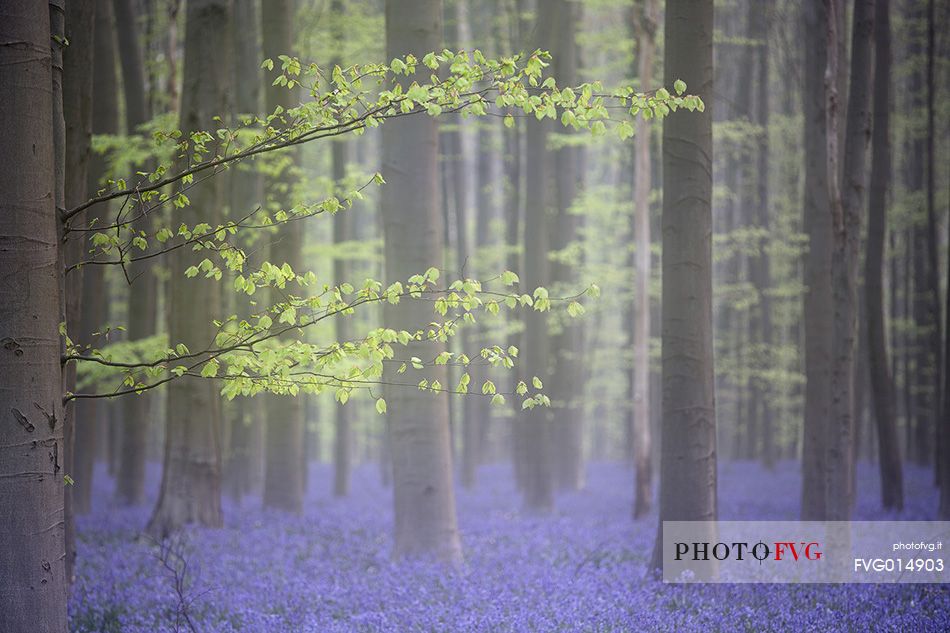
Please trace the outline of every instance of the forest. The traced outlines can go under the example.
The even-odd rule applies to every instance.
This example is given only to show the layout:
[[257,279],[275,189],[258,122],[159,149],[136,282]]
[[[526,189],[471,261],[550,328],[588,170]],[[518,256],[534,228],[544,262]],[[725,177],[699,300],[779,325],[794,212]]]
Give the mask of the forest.
[[665,522],[929,522],[949,535],[950,472],[950,2],[939,0],[0,0],[0,633],[387,631],[950,631],[950,582],[665,583]]

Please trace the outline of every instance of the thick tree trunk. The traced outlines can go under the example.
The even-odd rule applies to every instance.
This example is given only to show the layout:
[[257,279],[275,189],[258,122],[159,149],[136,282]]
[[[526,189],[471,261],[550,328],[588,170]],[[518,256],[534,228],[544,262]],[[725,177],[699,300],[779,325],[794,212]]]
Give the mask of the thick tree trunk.
[[[303,398],[267,395],[266,462],[264,489],[264,505],[293,512],[301,512],[303,500],[303,483],[306,477],[307,465],[304,458],[304,423]],[[294,46],[294,4],[292,0],[276,0],[268,3],[262,14],[262,45],[264,58],[277,59],[278,55],[292,54]],[[278,228],[277,235],[270,249],[270,259],[279,266],[287,262],[295,272],[303,272],[302,257],[303,232],[291,224],[284,224]],[[292,206],[292,189],[298,158],[297,149],[289,149],[290,161],[279,175],[267,183],[272,199],[284,210]],[[284,87],[265,82],[265,109],[271,113],[279,106],[286,110],[295,106],[299,101],[295,92]]]
[[[446,396],[424,393],[412,388],[385,388],[393,468],[396,556],[433,556],[451,563],[461,562],[461,548],[456,519]],[[436,120],[426,116],[413,116],[383,126],[383,175],[388,184],[382,202],[387,280],[405,282],[409,277],[441,264],[444,246],[437,163],[438,129]],[[411,53],[420,59],[429,51],[441,49],[442,12],[439,0],[415,0],[398,2],[386,0],[386,33],[387,59]],[[389,327],[416,332],[434,319],[429,302],[405,300],[396,305],[387,304],[384,309],[384,321]],[[435,357],[444,347],[436,342],[410,342],[401,353],[407,356]],[[445,371],[427,371],[427,378],[445,381]],[[399,81],[407,87],[412,77],[400,77]]]
[[[185,377],[171,382],[168,390],[164,463],[160,496],[147,530],[156,537],[164,536],[188,523],[217,526],[222,522],[220,496],[221,472],[221,402],[216,383],[208,379]],[[219,51],[230,50],[231,1],[227,0],[190,0],[187,8],[184,71],[180,128],[187,134],[192,131],[213,130],[219,125],[212,118],[228,111],[227,88],[229,77],[214,65]],[[169,258],[171,277],[168,296],[168,334],[173,344],[183,343],[194,353],[213,346],[216,330],[212,321],[219,317],[220,283],[203,277],[185,278],[184,270],[198,261],[188,249],[178,249]],[[190,206],[183,210],[181,220],[191,226],[201,221],[214,226],[221,222],[225,179],[213,178],[189,188]]]
[[[713,373],[712,301],[712,113],[707,109],[706,113],[675,112],[663,120],[662,321],[663,422],[661,444],[660,517],[652,568],[659,569],[662,563],[662,524],[671,520],[713,521],[717,518],[716,420]],[[677,78],[685,81],[690,92],[701,97],[710,108],[713,94],[713,0],[670,0],[667,4],[664,25],[664,85],[671,86]]]
[[803,308],[805,339],[805,368],[806,380],[802,456],[802,520],[819,520],[825,517],[824,475],[825,469],[825,430],[831,415],[831,370],[832,328],[827,313],[832,303],[831,273],[832,233],[832,218],[829,200],[826,112],[824,77],[827,65],[828,45],[825,32],[829,18],[826,2],[806,2],[804,6],[805,59],[803,96],[805,175],[803,225],[810,241],[804,264],[806,290]]
[[[152,393],[146,392],[125,397],[119,404],[121,425],[118,472],[116,479],[116,498],[120,505],[138,505],[144,502],[148,438]],[[117,41],[122,74],[126,133],[131,135],[140,133],[140,127],[150,119],[140,32],[133,0],[113,0],[116,22]],[[129,287],[127,335],[131,342],[155,335],[157,316],[156,312],[157,290],[156,278],[152,272],[152,259],[128,264],[128,275],[136,281]],[[140,218],[133,226],[135,230],[149,231],[150,218]]]
[[[632,340],[633,354],[632,410],[632,443],[635,474],[633,517],[640,518],[649,512],[653,503],[653,482],[652,444],[650,417],[650,364],[649,360],[651,323],[650,284],[652,273],[650,210],[649,199],[652,183],[650,148],[651,122],[643,117],[637,119],[634,140],[634,277],[633,322]],[[638,76],[641,90],[652,90],[654,60],[659,13],[658,0],[646,0],[642,5],[642,10],[636,14],[634,30],[638,49]]]
[[5,2],[0,29],[0,99],[5,111],[0,121],[0,224],[0,265],[5,281],[0,286],[0,410],[4,422],[0,426],[0,527],[0,630],[12,633],[65,633],[67,629],[65,565],[62,374],[60,366],[61,343],[58,328],[62,310],[60,288],[63,279],[54,192],[54,157],[52,85],[52,51],[50,9],[44,2]]
[[[336,497],[343,497],[349,495],[351,469],[354,415],[352,416],[353,405],[335,403],[333,459],[334,471],[333,492]],[[338,183],[345,177],[348,157],[348,144],[342,140],[332,142],[333,179]],[[351,211],[337,213],[333,218],[333,241],[338,247],[352,238],[350,229]],[[350,315],[339,315],[336,319],[336,339],[342,343],[352,339],[351,323],[354,317]],[[334,283],[339,284],[349,281],[349,267],[345,257],[338,249],[334,263]]]
[[875,35],[875,59],[873,109],[873,138],[866,255],[864,279],[867,320],[866,326],[869,367],[878,441],[878,456],[881,479],[882,504],[884,508],[901,510],[903,506],[903,477],[897,429],[895,389],[889,362],[885,329],[883,267],[887,225],[887,200],[891,173],[890,117],[891,91],[891,43],[889,9],[889,0],[876,0]]

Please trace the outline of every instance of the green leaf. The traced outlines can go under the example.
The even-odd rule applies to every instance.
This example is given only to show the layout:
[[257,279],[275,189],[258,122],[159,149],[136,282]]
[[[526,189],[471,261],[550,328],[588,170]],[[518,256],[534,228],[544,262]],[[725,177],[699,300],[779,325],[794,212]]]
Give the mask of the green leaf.
[[677,95],[682,95],[686,92],[687,87],[686,83],[680,79],[677,79],[673,85],[675,91]]
[[543,384],[540,378],[536,376],[534,376],[532,380],[532,382],[533,386],[537,389],[541,389],[543,388]]
[[387,413],[387,405],[385,399],[379,397],[376,401],[375,406],[377,413],[381,415]]

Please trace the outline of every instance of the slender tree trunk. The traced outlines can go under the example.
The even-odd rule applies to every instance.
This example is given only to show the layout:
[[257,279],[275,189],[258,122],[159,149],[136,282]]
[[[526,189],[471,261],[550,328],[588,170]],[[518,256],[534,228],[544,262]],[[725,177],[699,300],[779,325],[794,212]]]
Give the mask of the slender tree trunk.
[[[660,518],[651,569],[656,570],[662,566],[662,521],[678,520],[713,521],[717,518],[716,420],[713,373],[712,300],[712,115],[708,109],[705,113],[675,112],[663,120],[662,327],[663,421],[661,443]],[[677,78],[685,81],[690,92],[701,97],[708,107],[713,103],[713,0],[671,0],[667,3],[664,24],[664,85],[672,85]]]
[[[873,24],[873,2],[856,3],[851,54],[851,69],[844,153],[843,184],[841,191],[831,188],[833,227],[832,285],[833,291],[832,404],[829,432],[826,436],[826,517],[830,520],[849,520],[852,506],[851,472],[852,444],[854,429],[854,359],[857,334],[857,270],[859,262],[861,214],[868,180],[866,155],[870,137],[870,107]],[[838,103],[835,89],[829,84],[826,88],[828,92],[829,140],[834,138]],[[839,16],[832,14],[828,29],[829,47],[842,35],[838,30],[844,25]],[[835,148],[829,144],[829,180],[836,173]],[[834,76],[836,59],[832,58],[828,63],[829,74]]]
[[[354,416],[351,415],[352,407],[337,403],[335,407],[333,460],[334,468],[334,476],[333,491],[335,496],[341,497],[349,495],[351,469]],[[339,183],[345,178],[349,146],[346,141],[339,139],[332,142],[332,165],[334,182]],[[340,249],[341,245],[352,239],[351,222],[351,211],[337,213],[333,217],[333,234],[334,244]],[[334,278],[336,285],[349,281],[350,272],[346,258],[337,249],[334,264]],[[350,315],[341,315],[336,318],[336,338],[341,344],[352,338],[351,323],[354,317]],[[343,16],[341,0],[335,0],[334,7],[337,17]]]
[[[137,505],[144,502],[148,436],[152,395],[147,393],[126,397],[119,403],[122,429],[119,435],[120,441],[118,474],[116,478],[116,498],[121,505]],[[126,133],[131,135],[140,133],[140,128],[150,119],[140,31],[133,0],[113,0],[119,56],[122,70]],[[134,341],[152,336],[156,330],[156,308],[157,288],[156,279],[151,269],[153,259],[128,264],[129,277],[136,280],[130,287],[128,303],[128,339]],[[150,218],[142,218],[133,225],[135,230],[149,231]]]
[[[417,556],[432,555],[447,562],[459,563],[462,555],[456,519],[449,437],[447,397],[396,387],[386,389],[393,470],[396,556]],[[442,215],[440,211],[437,156],[439,127],[433,118],[411,117],[383,127],[383,174],[387,184],[387,195],[382,198],[386,271],[388,281],[405,280],[442,262],[443,244]],[[415,0],[398,2],[386,0],[386,59],[411,53],[420,59],[429,51],[441,49],[442,12],[439,0]],[[384,309],[384,322],[390,327],[415,332],[433,320],[430,304],[420,301],[403,301],[396,305],[387,304]],[[413,341],[402,351],[406,356],[435,357],[444,347],[435,342]],[[428,374],[428,379],[446,379],[443,370]],[[406,87],[413,77],[400,77],[399,81]]]
[[[256,488],[262,450],[263,421],[262,399],[238,397],[233,401],[230,439],[224,465],[225,485],[231,497],[239,502]],[[261,113],[262,78],[260,68],[262,58],[260,42],[256,34],[260,33],[260,3],[256,0],[241,0],[234,3],[233,46],[233,80],[234,92],[233,115],[238,116]],[[263,181],[260,171],[252,164],[236,166],[230,173],[230,210],[233,217],[242,217],[263,199]],[[250,311],[250,306],[240,305],[239,314]]]
[[[266,464],[264,488],[264,505],[294,512],[301,512],[303,500],[303,482],[306,477],[307,465],[304,458],[304,423],[303,398],[268,395],[268,418],[266,428]],[[294,0],[272,0],[262,12],[263,53],[265,58],[277,59],[278,55],[292,54],[294,46]],[[279,228],[271,250],[271,258],[278,266],[286,261],[295,272],[303,272],[302,256],[303,232],[291,224],[284,224]],[[289,149],[287,154],[292,159],[280,175],[268,183],[272,196],[281,208],[288,209],[292,206],[291,192],[299,155],[297,149]],[[265,104],[267,112],[272,112],[279,106],[286,110],[298,103],[297,92],[265,82]]]
[[[547,149],[547,138],[550,127],[549,122],[528,120],[526,124],[526,169],[525,190],[531,194],[526,197],[524,243],[524,267],[521,281],[524,292],[532,293],[536,287],[547,286],[550,280],[548,256],[550,226],[547,218],[552,186],[550,155]],[[549,411],[543,406],[521,411],[519,423],[523,429],[524,484],[523,489],[525,507],[537,511],[550,511],[553,507],[553,495],[552,432]],[[523,359],[525,372],[547,383],[550,343],[547,314],[528,309],[524,315]],[[540,11],[535,29],[537,47],[549,51],[556,32],[556,15],[554,11]]]
[[[581,323],[572,319],[562,324],[560,332],[553,339],[551,347],[554,364],[552,379],[553,408],[552,412],[556,483],[561,490],[580,490],[585,484],[583,445],[584,422],[581,401],[585,380],[582,358],[583,330]],[[578,238],[581,217],[570,213],[570,208],[583,186],[583,153],[581,147],[568,145],[554,152],[556,207],[557,213],[552,233],[552,246],[554,251],[564,253]],[[579,53],[576,44],[576,27],[582,20],[580,3],[567,0],[560,0],[550,9],[557,14],[552,50],[554,73],[561,85],[572,85],[578,82]],[[581,262],[566,262],[562,260],[551,263],[551,281],[569,293],[576,292],[577,270]]]
[[805,359],[806,380],[802,456],[802,520],[819,520],[825,517],[824,475],[825,469],[825,430],[831,415],[831,370],[832,328],[826,312],[832,304],[831,272],[832,260],[832,216],[829,201],[829,181],[825,91],[824,79],[829,51],[825,33],[829,19],[826,2],[806,2],[804,6],[805,60],[803,89],[805,174],[804,197],[804,226],[810,243],[805,258],[805,282],[807,289],[804,299]]
[[890,119],[891,89],[891,44],[889,10],[889,0],[876,0],[875,31],[875,60],[873,106],[873,136],[866,257],[864,278],[867,321],[866,326],[868,355],[874,413],[877,429],[882,501],[884,509],[903,509],[903,477],[897,430],[895,390],[888,357],[884,312],[883,267],[887,225],[887,199],[891,173]]
[[[147,530],[155,536],[164,536],[188,523],[221,526],[220,486],[221,482],[221,400],[214,380],[184,377],[170,383],[168,390],[164,465],[159,499]],[[185,132],[216,129],[218,125],[213,118],[228,111],[227,90],[228,76],[216,67],[215,60],[221,51],[231,50],[230,37],[231,2],[227,0],[191,0],[187,6],[185,53],[180,128]],[[185,279],[184,270],[198,260],[186,249],[179,249],[169,256],[171,277],[175,282],[168,285],[168,340],[183,343],[194,352],[212,347],[216,331],[212,321],[219,316],[220,282],[201,278]],[[215,226],[221,222],[221,207],[224,201],[224,179],[213,178],[189,188],[191,205],[183,210],[182,221],[193,227],[199,220]]]
[[62,310],[60,288],[63,276],[54,192],[54,167],[52,46],[50,8],[45,3],[13,1],[4,3],[4,17],[0,25],[0,98],[5,112],[0,120],[0,226],[0,270],[4,271],[4,283],[0,284],[0,375],[4,376],[0,392],[0,508],[0,570],[0,630],[12,633],[65,633],[67,629],[65,563],[62,374],[60,366],[61,343],[58,328]]
[[[651,237],[649,197],[652,186],[650,147],[651,123],[643,117],[637,119],[634,140],[634,233],[635,247],[634,258],[633,341],[632,426],[635,485],[633,518],[640,518],[651,510],[653,499],[652,481],[653,477],[652,446],[650,415],[650,364],[649,360],[651,320],[650,290],[651,272]],[[652,90],[654,60],[656,45],[656,32],[659,16],[658,0],[645,0],[635,17],[635,34],[638,50],[638,76],[641,90]]]

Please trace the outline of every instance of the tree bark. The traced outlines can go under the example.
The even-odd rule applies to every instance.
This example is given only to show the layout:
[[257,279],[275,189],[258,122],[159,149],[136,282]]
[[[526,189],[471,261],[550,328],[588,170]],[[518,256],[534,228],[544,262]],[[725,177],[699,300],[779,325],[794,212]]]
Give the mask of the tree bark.
[[[549,208],[553,206],[551,157],[547,149],[547,137],[551,127],[549,121],[537,121],[528,119],[526,123],[526,141],[525,190],[530,193],[525,201],[524,260],[521,284],[524,292],[531,294],[536,287],[547,286],[550,281],[548,254],[549,248]],[[525,506],[531,510],[545,512],[553,510],[553,441],[549,410],[543,406],[521,411],[519,423],[523,430],[523,492]],[[527,377],[537,376],[544,382],[548,382],[550,339],[548,329],[548,315],[529,308],[525,313],[522,356]],[[550,50],[555,34],[556,16],[554,11],[541,11],[538,15],[535,31],[537,48]]]
[[[443,395],[429,394],[410,388],[385,388],[393,470],[396,556],[433,556],[450,563],[460,563],[462,554],[456,519],[449,437],[447,398]],[[382,126],[383,175],[388,184],[382,200],[386,272],[389,281],[403,280],[441,264],[444,245],[437,162],[438,122],[427,116],[416,116]],[[387,59],[411,53],[421,60],[427,51],[441,50],[442,10],[439,0],[415,0],[399,2],[386,0],[386,37]],[[387,304],[384,308],[384,321],[389,327],[416,332],[433,320],[433,314],[427,302],[405,300],[396,305]],[[445,347],[437,342],[412,342],[401,352],[407,356],[434,357]],[[445,371],[435,370],[427,373],[427,378],[445,380]],[[413,77],[399,77],[400,83],[407,87]]]
[[[221,432],[221,400],[214,380],[184,377],[171,382],[168,389],[164,465],[159,499],[147,529],[153,536],[162,537],[190,522],[214,527],[221,525]],[[228,76],[215,66],[216,56],[223,50],[230,50],[231,1],[227,0],[192,0],[187,5],[184,67],[180,127],[185,133],[216,129],[214,118],[228,111],[227,92]],[[219,316],[220,283],[201,276],[185,279],[184,270],[198,261],[188,249],[179,249],[169,256],[170,277],[176,281],[168,286],[168,334],[173,344],[182,343],[195,353],[213,345],[216,331],[212,321]],[[224,201],[224,179],[214,178],[195,184],[189,191],[191,205],[183,210],[181,220],[193,227],[199,220],[215,226],[221,222],[221,207]]]
[[[653,504],[653,482],[652,443],[650,417],[650,342],[651,320],[650,284],[652,276],[651,235],[649,198],[652,185],[650,146],[651,122],[641,116],[636,122],[634,141],[634,285],[632,342],[633,352],[632,413],[632,432],[635,475],[633,518],[640,518],[649,512]],[[641,90],[652,90],[653,72],[659,14],[658,0],[645,0],[635,18],[634,28],[638,54],[638,66],[637,73]]]
[[[145,468],[147,460],[148,432],[152,394],[147,392],[126,397],[119,403],[121,424],[118,472],[116,479],[116,499],[120,505],[129,506],[143,504],[145,492]],[[133,0],[113,0],[118,48],[122,74],[126,133],[132,135],[141,133],[141,127],[150,119],[140,31]],[[156,330],[157,282],[152,270],[152,258],[139,262],[133,262],[127,265],[129,277],[136,280],[129,289],[127,328],[128,340],[135,341],[154,335]],[[133,224],[133,230],[149,231],[151,220],[144,216]]]
[[872,389],[872,401],[877,430],[882,502],[884,509],[903,509],[903,477],[897,429],[895,389],[889,362],[885,329],[883,274],[884,254],[887,230],[887,200],[891,174],[890,117],[891,91],[891,43],[889,9],[889,0],[876,0],[875,15],[875,67],[874,74],[872,155],[865,268],[864,278],[867,319],[866,328],[869,366]]
[[667,3],[664,24],[664,85],[671,86],[677,78],[685,81],[690,92],[701,97],[707,105],[706,113],[677,111],[663,120],[662,310],[662,372],[663,378],[661,452],[660,513],[657,539],[652,565],[654,571],[662,566],[662,524],[671,520],[713,521],[717,518],[716,421],[713,373],[712,298],[712,117],[710,109],[713,93],[713,0],[671,0]]
[[4,570],[0,586],[0,630],[12,633],[63,633],[67,630],[64,513],[62,373],[60,367],[61,344],[58,329],[62,311],[60,285],[63,277],[54,193],[54,168],[52,47],[50,9],[45,3],[13,1],[4,3],[4,18],[0,25],[0,101],[5,106],[0,123],[0,147],[4,148],[0,166],[0,261],[4,281],[0,286],[0,395],[0,507],[0,569]]
[[[583,329],[581,322],[571,319],[561,324],[561,331],[552,339],[553,370],[551,380],[555,478],[558,487],[563,490],[580,490],[585,482],[583,443],[584,420],[581,402],[585,381],[585,374],[582,361]],[[555,252],[564,253],[578,238],[582,217],[571,213],[571,206],[583,187],[583,150],[578,146],[569,145],[554,151],[556,213],[552,234],[552,247]],[[577,47],[575,30],[582,20],[580,3],[567,0],[558,0],[550,10],[556,13],[554,38],[552,43],[553,73],[561,86],[575,85],[578,81],[579,52]],[[577,275],[575,271],[582,263],[559,261],[552,262],[550,274],[553,283],[568,294],[576,292]]]
[[803,308],[805,339],[805,371],[806,377],[802,456],[802,520],[821,520],[825,515],[824,477],[825,467],[825,429],[831,414],[831,370],[832,328],[826,312],[832,304],[831,272],[832,234],[832,218],[829,195],[825,90],[824,79],[829,51],[825,32],[829,18],[826,2],[806,2],[804,6],[805,60],[803,89],[805,177],[804,194],[804,227],[810,241],[804,264],[806,290]]
[[[237,397],[233,402],[230,439],[224,466],[225,486],[230,496],[239,502],[259,486],[263,447],[264,416],[261,404],[263,399]],[[256,35],[260,32],[260,3],[256,0],[241,0],[234,3],[233,36],[233,78],[234,94],[233,113],[235,120],[242,115],[259,114],[261,110],[262,76],[260,67],[262,58],[260,41]],[[242,217],[263,199],[263,178],[256,166],[252,163],[232,169],[230,175],[230,209],[233,217]],[[238,309],[242,315],[249,311],[250,307],[243,303]]]
[[[303,398],[284,396],[266,395],[268,416],[266,428],[266,463],[264,487],[264,505],[292,512],[301,512],[303,500],[303,486],[307,465],[304,458],[304,423]],[[294,6],[292,0],[277,0],[269,2],[262,14],[262,45],[264,58],[277,59],[278,55],[292,54],[294,45]],[[270,248],[270,257],[279,266],[286,261],[295,272],[303,272],[302,255],[303,232],[291,224],[284,224],[278,228],[276,237]],[[296,149],[290,149],[284,154],[290,158],[280,174],[267,182],[271,199],[283,210],[292,207],[292,191],[299,154]],[[272,113],[278,106],[286,110],[299,103],[295,91],[265,81],[265,109]]]

